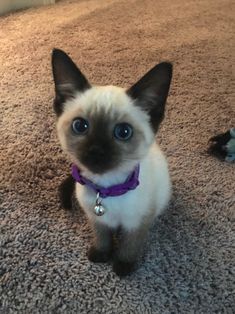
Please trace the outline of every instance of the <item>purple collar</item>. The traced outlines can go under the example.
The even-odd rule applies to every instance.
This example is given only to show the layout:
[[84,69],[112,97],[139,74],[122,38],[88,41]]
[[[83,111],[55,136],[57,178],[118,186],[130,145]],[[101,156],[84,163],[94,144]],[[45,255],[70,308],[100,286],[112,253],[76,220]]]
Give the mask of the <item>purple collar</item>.
[[72,175],[76,182],[80,183],[82,185],[86,185],[92,189],[97,193],[99,192],[99,197],[104,198],[111,196],[118,196],[122,195],[126,193],[130,190],[134,190],[139,184],[139,179],[138,181],[140,167],[137,165],[132,173],[129,175],[124,183],[116,185],[106,188],[99,186],[95,184],[91,181],[82,176],[79,169],[78,168],[74,163],[72,166]]

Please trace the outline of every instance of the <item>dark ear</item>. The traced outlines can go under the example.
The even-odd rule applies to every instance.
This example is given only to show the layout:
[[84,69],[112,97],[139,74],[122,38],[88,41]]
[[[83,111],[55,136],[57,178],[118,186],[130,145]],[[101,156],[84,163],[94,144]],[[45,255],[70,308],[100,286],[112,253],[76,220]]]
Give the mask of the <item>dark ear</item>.
[[58,49],[54,49],[52,53],[52,65],[53,75],[55,86],[55,90],[56,96],[54,102],[54,109],[57,115],[60,115],[63,111],[63,105],[68,99],[73,98],[76,92],[80,92],[84,91],[89,88],[90,88],[90,84],[86,78],[71,59],[66,53]]
[[172,64],[170,63],[164,62],[157,65],[153,68],[146,74],[135,84],[128,90],[127,89],[127,94],[135,100],[135,104],[140,107],[144,110],[148,112],[153,129],[156,133],[160,124],[164,117],[165,103],[167,98],[172,76]]

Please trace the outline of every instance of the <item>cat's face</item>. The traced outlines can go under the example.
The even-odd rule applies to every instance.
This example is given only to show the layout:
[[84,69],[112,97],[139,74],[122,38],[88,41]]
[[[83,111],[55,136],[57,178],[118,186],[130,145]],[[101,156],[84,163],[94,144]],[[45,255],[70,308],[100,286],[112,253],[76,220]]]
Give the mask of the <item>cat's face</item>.
[[52,61],[56,92],[56,98],[54,104],[54,108],[58,116],[57,129],[62,148],[69,154],[79,167],[87,170],[95,174],[102,174],[117,169],[130,169],[145,156],[154,140],[155,133],[164,115],[164,105],[168,93],[171,77],[172,66],[167,63],[162,63],[153,69],[135,85],[128,90],[112,86],[99,87],[90,85],[85,77],[66,54],[59,50],[54,50]]
[[89,170],[94,173],[100,174],[118,167],[126,167],[134,162],[139,161],[146,153],[150,145],[154,139],[154,134],[149,124],[149,119],[148,115],[134,106],[131,99],[122,88],[111,86],[93,87],[78,95],[72,100],[68,101],[65,105],[63,114],[59,117],[57,127],[58,133],[63,149],[66,151],[79,163],[80,167],[84,166]]

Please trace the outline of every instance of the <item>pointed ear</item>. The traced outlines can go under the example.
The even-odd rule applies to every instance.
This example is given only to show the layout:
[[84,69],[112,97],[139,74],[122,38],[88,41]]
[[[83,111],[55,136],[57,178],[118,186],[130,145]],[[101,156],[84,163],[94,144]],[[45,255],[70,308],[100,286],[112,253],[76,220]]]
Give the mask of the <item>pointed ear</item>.
[[155,132],[157,132],[159,126],[164,117],[165,105],[168,94],[172,76],[172,63],[164,62],[157,65],[153,68],[146,74],[135,84],[127,91],[128,95],[135,100],[135,105],[140,107],[149,114],[152,127]]
[[53,75],[55,86],[55,90],[56,96],[54,102],[54,109],[57,115],[60,115],[63,111],[63,106],[65,102],[69,99],[74,97],[77,92],[82,92],[91,87],[88,81],[69,56],[63,51],[58,49],[54,49],[52,53],[52,65]]

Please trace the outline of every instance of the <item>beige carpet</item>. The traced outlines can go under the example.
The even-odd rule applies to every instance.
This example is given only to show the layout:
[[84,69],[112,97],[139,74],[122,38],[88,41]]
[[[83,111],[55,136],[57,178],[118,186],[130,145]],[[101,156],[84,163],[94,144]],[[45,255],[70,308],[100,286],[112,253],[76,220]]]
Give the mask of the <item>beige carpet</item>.
[[[101,0],[59,1],[56,5],[23,11],[0,18],[0,155],[1,175],[0,182],[1,202],[0,217],[1,221],[0,276],[0,313],[126,313],[235,313],[234,291],[235,287],[234,254],[235,166],[221,162],[207,155],[206,151],[208,138],[235,125],[234,84],[234,73],[231,68],[234,63],[234,6],[230,0],[166,0],[162,1],[148,0],[113,1]],[[50,65],[50,52],[53,47],[62,48],[72,56],[94,84],[119,84],[126,87],[134,82],[151,67],[161,60],[171,60],[174,64],[174,77],[165,120],[159,133],[159,141],[168,158],[174,187],[174,194],[168,210],[156,223],[150,235],[146,256],[137,272],[128,278],[120,279],[112,272],[110,265],[94,265],[87,260],[86,253],[91,237],[86,219],[81,212],[69,213],[60,208],[57,196],[57,187],[69,171],[69,165],[60,149],[55,130],[55,117],[52,110],[52,102],[54,93]]]

